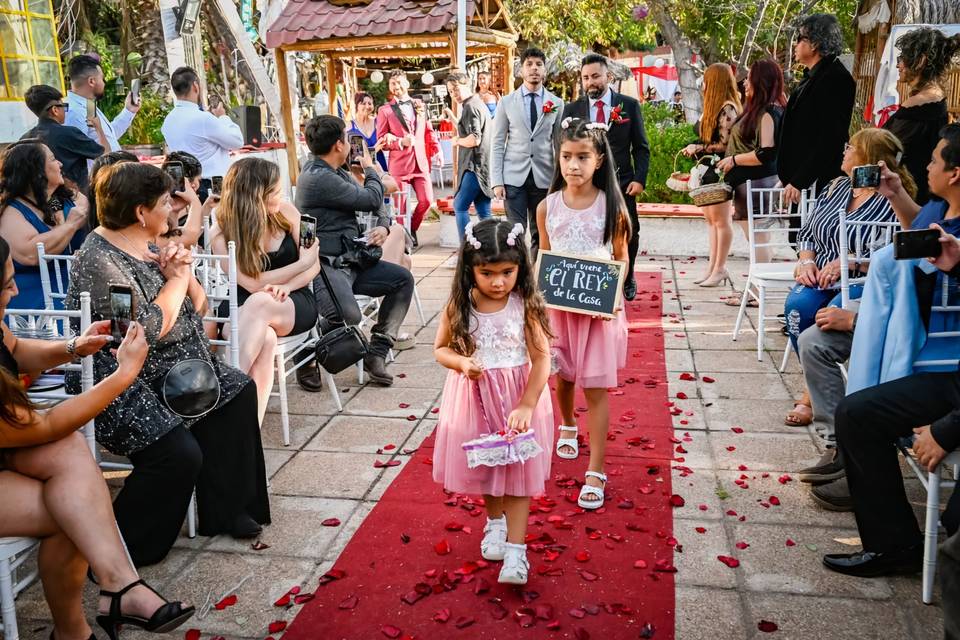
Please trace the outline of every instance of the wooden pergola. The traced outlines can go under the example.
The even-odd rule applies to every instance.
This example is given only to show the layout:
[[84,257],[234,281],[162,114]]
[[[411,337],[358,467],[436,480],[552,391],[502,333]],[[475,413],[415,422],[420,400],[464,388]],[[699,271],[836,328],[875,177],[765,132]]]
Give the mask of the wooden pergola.
[[[299,169],[295,143],[296,137],[285,53],[300,51],[316,53],[326,57],[326,81],[331,113],[336,113],[337,61],[373,58],[403,59],[412,58],[449,58],[454,65],[457,59],[457,0],[290,0],[280,15],[267,32],[266,43],[275,52],[280,90],[281,113],[291,179],[295,181]],[[466,0],[466,47],[468,55],[492,55],[504,58],[502,85],[507,92],[513,88],[513,62],[518,35],[501,0]]]

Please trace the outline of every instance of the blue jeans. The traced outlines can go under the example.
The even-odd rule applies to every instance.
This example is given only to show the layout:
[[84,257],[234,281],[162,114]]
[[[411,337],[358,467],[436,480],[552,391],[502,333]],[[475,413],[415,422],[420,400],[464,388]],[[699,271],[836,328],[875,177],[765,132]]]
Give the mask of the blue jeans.
[[469,211],[471,203],[475,206],[478,218],[482,220],[491,217],[491,199],[484,194],[475,173],[471,171],[465,171],[463,175],[457,192],[454,198],[454,207],[460,240],[463,241],[466,227],[470,220]]
[[[841,294],[839,289],[826,289],[812,288],[798,283],[792,288],[785,301],[784,310],[789,338],[795,351],[798,351],[798,340],[801,333],[814,324],[817,311],[828,306],[841,307]],[[850,299],[859,299],[862,294],[863,284],[855,284],[850,287]]]

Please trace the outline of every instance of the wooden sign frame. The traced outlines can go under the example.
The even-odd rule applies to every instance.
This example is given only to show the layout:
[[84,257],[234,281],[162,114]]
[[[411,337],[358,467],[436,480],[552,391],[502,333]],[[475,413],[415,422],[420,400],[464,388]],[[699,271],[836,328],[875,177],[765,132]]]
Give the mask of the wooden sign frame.
[[[541,275],[542,255],[548,255],[576,261],[612,265],[617,265],[619,269],[619,275],[617,279],[614,309],[622,309],[623,297],[623,287],[627,272],[628,262],[617,260],[610,260],[599,258],[592,258],[563,252],[548,250],[539,250],[534,275],[536,279],[538,290],[543,291],[540,285]],[[555,304],[547,302],[545,307],[553,309],[565,311],[582,315],[612,319],[616,317],[617,313],[592,312],[576,307]]]

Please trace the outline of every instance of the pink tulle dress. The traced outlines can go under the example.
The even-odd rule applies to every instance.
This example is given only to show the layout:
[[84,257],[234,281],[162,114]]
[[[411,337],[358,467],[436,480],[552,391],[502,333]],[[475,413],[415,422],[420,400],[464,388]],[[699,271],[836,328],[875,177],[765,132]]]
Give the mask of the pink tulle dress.
[[472,333],[476,342],[476,356],[484,367],[484,374],[475,382],[458,371],[449,370],[443,391],[433,461],[433,479],[452,492],[501,496],[535,496],[543,493],[545,481],[549,478],[553,445],[553,414],[549,389],[546,385],[532,416],[531,428],[544,452],[524,462],[501,466],[468,468],[466,454],[462,448],[462,443],[505,429],[507,418],[523,396],[530,369],[524,330],[524,303],[519,295],[511,293],[504,308],[494,313],[473,312],[471,317]]
[[[557,370],[560,377],[583,388],[607,388],[616,386],[618,370],[626,365],[627,331],[626,317],[622,306],[615,320],[607,320],[549,308],[550,327],[554,335],[553,350]],[[547,196],[546,226],[552,251],[590,258],[612,259],[612,248],[604,239],[606,201],[604,192],[600,191],[596,199],[588,209],[580,210],[572,209],[564,203],[562,191],[555,191]]]

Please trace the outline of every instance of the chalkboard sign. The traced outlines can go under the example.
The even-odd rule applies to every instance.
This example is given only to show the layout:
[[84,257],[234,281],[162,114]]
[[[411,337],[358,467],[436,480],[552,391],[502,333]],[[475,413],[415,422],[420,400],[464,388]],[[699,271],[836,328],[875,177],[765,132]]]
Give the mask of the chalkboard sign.
[[538,257],[537,272],[538,285],[545,298],[547,307],[593,316],[614,317],[620,298],[627,264],[620,261],[587,258],[561,253],[541,250]]

